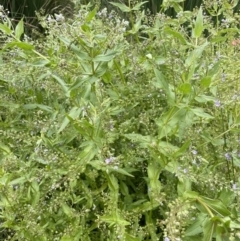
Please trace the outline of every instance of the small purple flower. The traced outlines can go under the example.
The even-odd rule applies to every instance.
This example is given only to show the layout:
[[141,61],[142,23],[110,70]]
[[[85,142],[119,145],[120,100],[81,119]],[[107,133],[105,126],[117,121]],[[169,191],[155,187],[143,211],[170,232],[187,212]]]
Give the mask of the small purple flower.
[[220,107],[221,106],[221,102],[219,100],[215,100],[214,103],[216,107]]
[[115,160],[115,157],[109,157],[111,158],[107,158],[105,161],[106,164],[110,164],[111,162]]
[[170,240],[167,236],[166,238],[165,236],[164,241],[170,241]]
[[226,159],[226,160],[230,161],[232,158],[231,154],[227,153],[224,154],[226,155],[224,155]]

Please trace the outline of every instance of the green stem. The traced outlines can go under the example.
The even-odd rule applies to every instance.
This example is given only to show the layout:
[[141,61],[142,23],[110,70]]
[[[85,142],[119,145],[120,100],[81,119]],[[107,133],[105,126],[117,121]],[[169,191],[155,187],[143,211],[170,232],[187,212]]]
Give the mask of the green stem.
[[214,216],[213,214],[207,205],[203,202],[202,201],[201,199],[197,198],[197,200],[206,210],[209,214],[212,219]]

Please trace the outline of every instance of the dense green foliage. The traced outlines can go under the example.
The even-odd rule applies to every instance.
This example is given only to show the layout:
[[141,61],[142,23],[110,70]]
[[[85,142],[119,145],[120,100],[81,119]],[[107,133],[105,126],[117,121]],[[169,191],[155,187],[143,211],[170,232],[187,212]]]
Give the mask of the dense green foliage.
[[[63,15],[48,16],[42,23],[48,31],[45,40],[34,40],[24,35],[23,19],[14,27],[2,8],[0,24],[0,91],[0,232],[0,240],[29,241],[37,240],[84,241],[113,241],[117,240],[134,241],[181,241],[223,241],[240,240],[239,173],[240,158],[239,141],[240,108],[239,103],[239,83],[240,44],[236,37],[239,33],[239,15],[233,11],[234,4],[224,0],[205,5],[191,12],[182,10],[177,1],[167,1],[166,10],[174,6],[178,12],[176,19],[160,13],[153,16],[145,14],[143,1],[130,6],[118,3],[111,4],[124,12],[131,23],[106,9],[98,10],[89,6],[81,6],[73,18],[65,21]],[[205,14],[207,10],[218,19],[214,24],[211,17]],[[223,21],[218,21],[219,14],[223,14]]]

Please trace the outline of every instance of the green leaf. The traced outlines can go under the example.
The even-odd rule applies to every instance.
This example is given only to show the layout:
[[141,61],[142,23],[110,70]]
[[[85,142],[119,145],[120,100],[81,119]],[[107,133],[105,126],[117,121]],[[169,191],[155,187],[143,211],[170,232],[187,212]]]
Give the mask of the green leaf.
[[64,119],[59,130],[58,129],[58,133],[59,133],[64,130],[69,123],[71,118],[72,120],[73,118],[73,120],[77,118],[80,114],[82,112],[82,108],[77,107],[73,107],[70,111],[69,113]]
[[11,152],[10,148],[7,146],[1,143],[0,144],[0,149],[3,153],[10,154]]
[[135,177],[129,173],[125,170],[121,168],[117,167],[109,167],[109,169],[108,167],[109,171],[113,172],[117,172],[130,177]]
[[94,8],[91,12],[90,11],[85,19],[86,22],[90,22],[95,16],[97,11],[97,8]]
[[191,144],[191,140],[189,140],[185,142],[181,147],[181,148],[178,149],[174,154],[175,157],[178,157],[182,155],[183,153],[184,155],[184,152],[188,149]]
[[194,236],[203,232],[203,228],[202,225],[206,219],[207,219],[208,215],[203,213],[200,213],[197,217],[197,218],[193,224],[192,224],[188,227],[187,228],[184,234],[184,236]]
[[202,8],[201,6],[198,12],[197,19],[196,17],[195,25],[193,29],[192,36],[194,38],[198,38],[200,37],[202,33],[204,28],[203,27],[203,19]]
[[98,55],[94,58],[93,59],[94,62],[106,62],[111,60],[115,57],[118,52],[113,50],[112,51],[108,51],[106,54],[102,54]]
[[65,38],[61,37],[59,37],[60,41],[61,41],[69,47],[77,56],[80,60],[90,60],[92,59],[87,52],[81,50],[71,41]]
[[178,183],[177,187],[178,195],[178,196],[182,196],[186,191],[191,191],[191,186],[192,182],[188,179],[183,179],[185,180],[179,180]]
[[162,73],[162,72],[155,68],[154,71],[156,78],[156,82],[153,82],[153,83],[156,87],[161,88],[166,92],[166,94],[168,97],[169,104],[174,104],[175,96],[175,95],[170,88],[170,85],[168,83],[165,79],[165,77]]
[[62,79],[58,76],[54,74],[51,74],[52,77],[56,80],[57,80],[57,81],[61,86],[65,93],[66,92],[67,94],[68,89],[67,85],[64,81],[63,79]]
[[140,7],[149,1],[143,1],[145,2],[141,2],[135,5],[135,6],[131,9],[136,11],[140,10]]
[[200,196],[199,195],[197,192],[193,191],[186,191],[183,195],[183,197],[193,199],[195,200],[196,199]]
[[203,77],[200,81],[201,86],[206,87],[204,88],[208,88],[210,86],[212,78],[210,76],[207,76]]
[[124,4],[112,2],[109,3],[117,7],[123,12],[130,12],[131,10],[129,7]]
[[133,236],[127,233],[125,233],[125,240],[130,241],[141,241],[141,239]]
[[109,216],[111,215],[105,215],[100,217],[100,221],[101,219],[102,221],[107,223],[111,225],[109,226],[115,225],[113,224],[127,226],[131,224],[132,223],[130,223],[124,219],[123,218],[123,217],[118,214],[112,214],[114,215]]
[[227,208],[220,200],[216,200],[201,196],[200,195],[199,200],[202,202],[206,205],[213,211],[218,214],[224,217],[227,216],[229,216],[231,213]]
[[37,60],[29,64],[33,65],[31,66],[39,67],[43,67],[51,63],[49,60],[41,59],[39,60]]
[[61,206],[63,211],[68,217],[72,217],[73,215],[73,211],[67,204],[63,203],[62,204]]
[[24,50],[33,50],[34,48],[34,46],[30,44],[23,42],[11,42],[7,44],[4,48],[10,48],[17,47]]
[[196,115],[203,118],[209,119],[213,119],[214,117],[209,114],[203,111],[205,110],[201,108],[191,108],[190,111],[194,113]]
[[12,30],[8,27],[5,25],[0,23],[0,30],[3,30],[1,31],[8,35],[12,33]]
[[16,39],[20,40],[21,37],[24,32],[24,26],[23,17],[18,23],[15,29],[15,35]]
[[190,67],[191,66],[195,64],[197,60],[201,57],[203,52],[209,43],[207,41],[203,44],[204,45],[198,46],[190,53],[185,62],[186,66]]
[[211,101],[212,102],[216,100],[216,98],[211,96],[202,95],[198,95],[200,96],[195,97],[195,100],[200,103],[205,103]]
[[214,233],[215,224],[211,219],[207,219],[204,223],[203,228],[204,237],[203,237],[202,241],[212,241]]
[[137,202],[130,204],[132,205],[129,205],[127,209],[129,210],[133,210],[139,213],[141,212],[145,212],[148,211],[153,210],[161,205],[160,204],[159,202],[155,200],[149,201],[142,203],[144,200],[139,200],[141,201],[135,201]]
[[22,106],[24,107],[22,108],[27,109],[34,109],[38,108],[48,112],[52,112],[54,110],[50,107],[45,105],[39,104],[27,104]]
[[187,44],[187,42],[183,35],[180,33],[176,31],[169,27],[165,27],[167,28],[164,28],[164,32],[168,33],[167,34],[171,35],[176,38],[183,44]]
[[179,88],[178,88],[181,92],[185,94],[189,94],[190,93],[192,88],[191,86],[192,85],[188,83],[185,83],[181,84]]

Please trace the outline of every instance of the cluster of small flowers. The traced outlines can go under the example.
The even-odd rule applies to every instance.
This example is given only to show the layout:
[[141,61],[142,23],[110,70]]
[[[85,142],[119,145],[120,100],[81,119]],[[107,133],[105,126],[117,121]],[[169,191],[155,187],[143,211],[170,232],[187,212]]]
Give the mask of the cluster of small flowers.
[[109,157],[111,158],[107,158],[105,161],[106,164],[110,164],[112,162],[117,158],[114,157]]
[[[104,7],[104,9],[102,9],[99,13],[98,11],[97,16],[103,20],[109,20],[107,21],[111,20],[109,24],[114,23],[114,30],[115,28],[118,32],[119,33],[123,33],[127,30],[126,29],[129,25],[129,21],[122,19],[124,20],[121,20],[119,19],[114,11],[111,11],[108,15],[106,7],[105,9]],[[115,21],[112,20],[116,19],[115,20]]]
[[222,19],[221,22],[222,22],[222,26],[226,28],[229,28],[231,21],[228,19]]
[[105,17],[106,19],[107,15],[107,8],[103,8],[100,12],[97,13],[97,16],[101,17]]
[[47,21],[49,24],[57,22],[64,22],[65,19],[63,15],[61,13],[59,14],[54,14],[54,19],[53,16],[49,15],[47,19]]
[[0,5],[0,21],[1,19],[4,23],[7,19],[7,15],[10,13],[7,9],[6,11],[2,5]]

